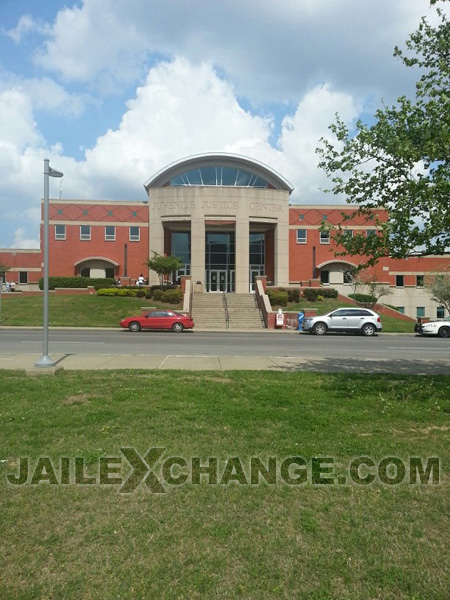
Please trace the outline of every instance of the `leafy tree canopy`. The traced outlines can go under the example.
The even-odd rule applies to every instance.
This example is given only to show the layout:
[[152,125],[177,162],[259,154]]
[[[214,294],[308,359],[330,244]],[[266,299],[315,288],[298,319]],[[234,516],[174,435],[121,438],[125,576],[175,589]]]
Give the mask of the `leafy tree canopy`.
[[430,295],[432,300],[445,307],[450,314],[450,269],[428,274],[425,279],[425,287]]
[[[411,254],[442,254],[450,248],[450,80],[450,25],[441,7],[435,6],[439,23],[434,27],[423,17],[417,31],[405,42],[411,57],[396,47],[394,53],[408,67],[419,67],[422,75],[416,84],[415,98],[400,97],[393,107],[384,106],[375,112],[375,123],[371,127],[358,120],[354,136],[337,114],[335,122],[330,128],[337,138],[337,145],[323,138],[317,151],[320,156],[319,165],[333,181],[332,193],[344,195],[348,204],[356,204],[354,216],[365,215],[372,227],[377,226],[378,235],[366,237],[363,233],[350,237],[345,234],[345,224],[332,232],[334,239],[345,248],[346,253],[370,257],[365,264],[373,264],[382,256],[403,258]],[[431,5],[441,4],[449,0],[431,0]],[[352,216],[343,218],[351,221]]]
[[177,257],[173,256],[163,256],[157,253],[158,252],[153,252],[153,256],[148,259],[146,263],[149,269],[157,273],[160,279],[161,284],[163,283],[164,277],[169,275],[183,266],[183,262]]

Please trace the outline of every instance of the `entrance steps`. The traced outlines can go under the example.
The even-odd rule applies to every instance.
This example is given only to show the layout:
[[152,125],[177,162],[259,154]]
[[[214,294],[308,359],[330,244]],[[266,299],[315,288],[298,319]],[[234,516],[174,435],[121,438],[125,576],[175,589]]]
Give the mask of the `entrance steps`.
[[203,329],[262,329],[264,325],[260,311],[256,303],[255,294],[248,294],[199,293],[193,294],[191,312],[196,327]]
[[264,327],[264,325],[261,314],[256,302],[255,294],[248,293],[248,294],[226,294],[229,319],[229,329],[260,329]]

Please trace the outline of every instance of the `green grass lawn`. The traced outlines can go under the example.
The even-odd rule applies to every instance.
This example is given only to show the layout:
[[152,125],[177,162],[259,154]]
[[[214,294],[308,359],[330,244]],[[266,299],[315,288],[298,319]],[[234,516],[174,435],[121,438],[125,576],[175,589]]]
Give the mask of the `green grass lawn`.
[[[140,308],[152,306],[161,308],[162,304],[143,298],[111,297],[98,297],[94,295],[84,295],[62,296],[49,295],[49,320],[50,326],[118,327],[119,321],[125,317],[140,314]],[[3,325],[14,326],[42,326],[42,297],[23,297],[3,294],[2,298],[1,313],[1,321]],[[286,307],[285,310],[297,312],[301,309],[310,308],[317,309],[319,316],[346,304],[332,299],[325,299],[321,303],[302,303]],[[406,321],[388,316],[382,316],[383,332],[413,333],[413,322]],[[181,310],[182,305],[169,305],[173,310]]]
[[[57,376],[26,377],[16,372],[0,371],[1,405],[0,499],[2,508],[0,524],[0,599],[206,599],[397,600],[446,600],[450,597],[449,414],[448,377],[341,375],[303,373],[193,372],[64,372]],[[185,459],[217,457],[220,471],[233,456],[246,466],[251,457],[283,459],[287,457],[334,457],[334,472],[348,477],[347,468],[354,457],[369,456],[378,464],[384,457],[440,457],[442,470],[440,485],[389,485],[376,481],[372,484],[293,485],[262,483],[195,484],[166,485],[166,493],[152,494],[143,483],[132,494],[121,494],[117,485],[74,485],[72,472],[69,484],[10,485],[5,475],[17,473],[20,457],[31,457],[30,479],[38,457],[51,457],[56,470],[60,457],[85,459],[86,473],[96,477],[99,458],[118,457],[122,447],[132,447],[142,456],[152,447],[166,448],[164,457],[177,456]]]
[[[50,326],[91,327],[118,327],[120,320],[128,316],[139,315],[142,307],[160,307],[162,304],[143,298],[119,297],[99,297],[95,295],[83,295],[61,296],[49,295],[49,322]],[[19,325],[34,326],[42,326],[43,297],[15,297],[11,294],[2,298],[2,317],[3,325],[15,326]],[[170,305],[175,310],[179,310],[182,305]]]

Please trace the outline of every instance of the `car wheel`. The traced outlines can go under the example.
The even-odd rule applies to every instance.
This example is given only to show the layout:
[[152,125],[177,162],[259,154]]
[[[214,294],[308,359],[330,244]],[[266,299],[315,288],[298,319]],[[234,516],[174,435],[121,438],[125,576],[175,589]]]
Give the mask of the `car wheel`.
[[450,328],[448,327],[442,327],[439,329],[438,336],[444,338],[449,338],[450,336]]
[[326,327],[325,323],[320,322],[316,324],[315,323],[313,330],[314,334],[317,335],[321,335],[325,334],[327,330],[327,325]]
[[138,322],[134,321],[132,321],[129,325],[128,327],[130,331],[134,332],[138,332],[141,330],[141,326]]
[[183,331],[184,327],[182,323],[177,322],[173,324],[172,329],[173,331],[178,333]]
[[366,336],[371,336],[375,335],[376,331],[376,330],[375,326],[369,323],[367,323],[362,327],[361,332],[362,334]]

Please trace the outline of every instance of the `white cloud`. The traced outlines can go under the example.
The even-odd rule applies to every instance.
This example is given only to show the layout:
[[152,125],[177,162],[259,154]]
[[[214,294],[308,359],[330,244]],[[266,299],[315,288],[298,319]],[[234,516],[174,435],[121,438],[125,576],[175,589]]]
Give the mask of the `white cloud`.
[[11,151],[11,145],[21,150],[25,149],[28,146],[34,146],[42,141],[34,119],[32,104],[28,95],[23,92],[20,88],[13,88],[0,91],[0,162],[6,159],[5,154]]
[[271,131],[271,121],[245,112],[238,103],[231,86],[217,75],[209,64],[193,65],[181,57],[170,63],[162,63],[150,71],[145,84],[138,88],[136,98],[127,103],[127,110],[118,129],[109,131],[97,141],[96,147],[86,152],[86,163],[83,167],[83,175],[92,178],[92,172],[101,172],[106,192],[118,198],[125,188],[135,189],[136,193],[143,194],[142,184],[155,172],[169,163],[184,156],[203,152],[220,151],[239,152],[243,154],[260,153],[262,147],[269,149],[268,141]]
[[89,83],[104,92],[112,91],[125,82],[137,81],[149,54],[154,53],[168,57],[182,55],[192,62],[202,62],[206,59],[220,66],[235,83],[239,94],[260,101],[294,101],[319,82],[326,82],[352,93],[370,90],[388,100],[396,98],[416,77],[392,58],[393,46],[400,44],[417,26],[421,16],[430,12],[428,4],[422,0],[322,0],[290,0],[274,4],[272,0],[254,0],[250,3],[241,0],[180,2],[129,0],[109,0],[106,7],[104,0],[83,0],[81,5],[59,11],[44,45],[35,57],[36,64],[61,75],[64,80]]
[[35,20],[28,14],[20,17],[16,28],[8,30],[1,29],[3,33],[14,41],[15,44],[19,44],[28,33],[36,32],[42,35],[49,34],[51,30],[49,25],[44,23],[42,20]]
[[[320,190],[329,187],[330,183],[323,172],[318,169],[319,159],[316,152],[321,137],[332,140],[332,136],[328,129],[329,124],[334,121],[336,111],[347,124],[354,122],[363,108],[350,95],[332,90],[329,85],[320,85],[308,92],[300,102],[294,115],[285,117],[282,124],[282,132],[279,142],[280,148],[284,157],[284,174],[294,183],[296,190],[293,199],[307,203],[314,203],[318,202],[333,203],[339,201],[333,196],[326,195]],[[338,147],[337,141],[333,139],[333,143]]]
[[39,239],[27,238],[24,228],[19,228],[14,231],[14,237],[13,248],[20,249],[39,249]]

